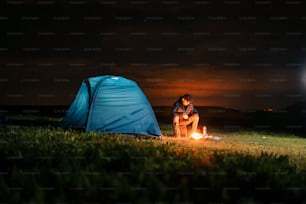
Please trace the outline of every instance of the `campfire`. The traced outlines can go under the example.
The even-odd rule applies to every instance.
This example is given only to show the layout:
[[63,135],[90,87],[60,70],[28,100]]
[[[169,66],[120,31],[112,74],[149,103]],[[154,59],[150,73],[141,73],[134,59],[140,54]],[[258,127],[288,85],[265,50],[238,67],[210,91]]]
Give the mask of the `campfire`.
[[200,139],[209,140],[217,141],[221,140],[221,137],[208,135],[204,135],[200,133],[192,133],[190,136],[191,139],[200,140]]
[[191,138],[198,140],[198,139],[202,139],[204,136],[200,133],[192,133],[191,136]]

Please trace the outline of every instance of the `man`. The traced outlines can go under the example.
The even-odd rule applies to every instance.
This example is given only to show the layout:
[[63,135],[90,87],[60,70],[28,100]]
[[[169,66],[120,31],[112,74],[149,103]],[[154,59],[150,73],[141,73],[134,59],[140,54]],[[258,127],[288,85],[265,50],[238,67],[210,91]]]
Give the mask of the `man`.
[[173,123],[174,133],[176,137],[187,136],[185,132],[184,136],[180,128],[181,127],[186,130],[186,126],[192,123],[191,134],[196,132],[199,120],[199,115],[197,111],[194,107],[192,103],[192,97],[190,94],[186,94],[182,96],[173,104],[172,115],[173,113]]

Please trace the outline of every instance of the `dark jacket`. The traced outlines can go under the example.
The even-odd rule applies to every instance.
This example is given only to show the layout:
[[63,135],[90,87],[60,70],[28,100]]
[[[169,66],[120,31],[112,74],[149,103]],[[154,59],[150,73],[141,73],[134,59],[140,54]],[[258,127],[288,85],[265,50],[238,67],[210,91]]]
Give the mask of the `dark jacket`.
[[183,98],[179,98],[173,105],[172,110],[172,115],[174,116],[176,114],[188,114],[186,115],[190,116],[194,114],[199,112],[194,108],[193,104],[190,103],[188,106],[183,106],[182,101],[181,103],[182,99]]

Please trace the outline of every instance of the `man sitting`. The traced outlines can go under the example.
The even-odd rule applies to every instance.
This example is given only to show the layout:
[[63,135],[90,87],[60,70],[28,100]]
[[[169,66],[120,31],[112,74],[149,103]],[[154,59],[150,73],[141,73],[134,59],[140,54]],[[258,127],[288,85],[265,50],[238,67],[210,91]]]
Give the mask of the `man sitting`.
[[[198,112],[194,107],[191,100],[192,100],[192,96],[190,94],[186,94],[182,96],[173,104],[172,112],[173,116],[173,125],[175,137],[187,137],[187,130],[186,126],[192,123],[191,134],[196,132],[199,120],[199,116]],[[183,130],[185,131],[180,131]]]

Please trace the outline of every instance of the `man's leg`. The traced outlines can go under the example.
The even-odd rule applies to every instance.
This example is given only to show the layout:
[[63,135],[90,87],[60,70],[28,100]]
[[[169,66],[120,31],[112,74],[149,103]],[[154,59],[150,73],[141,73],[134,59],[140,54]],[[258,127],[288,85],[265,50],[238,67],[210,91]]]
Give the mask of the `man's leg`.
[[180,129],[179,124],[179,115],[175,115],[173,118],[173,125],[174,133],[175,137],[181,137]]
[[196,132],[198,126],[199,118],[199,113],[198,115],[197,113],[193,115],[188,118],[188,119],[181,122],[181,125],[186,125],[186,126],[192,123],[191,134]]
[[197,114],[195,114],[190,117],[192,121],[192,124],[191,133],[195,133],[197,130],[199,119],[199,115]]
[[188,137],[187,130],[187,126],[183,125],[180,125],[180,131],[181,137],[186,138]]

